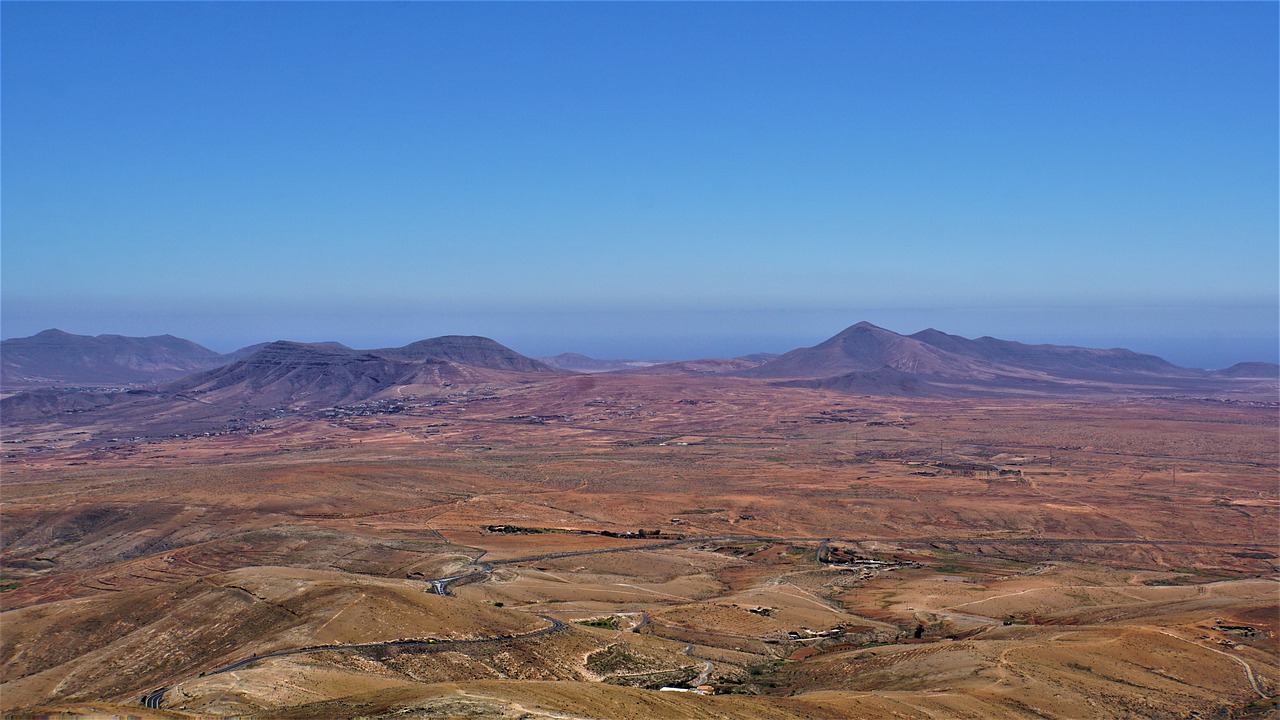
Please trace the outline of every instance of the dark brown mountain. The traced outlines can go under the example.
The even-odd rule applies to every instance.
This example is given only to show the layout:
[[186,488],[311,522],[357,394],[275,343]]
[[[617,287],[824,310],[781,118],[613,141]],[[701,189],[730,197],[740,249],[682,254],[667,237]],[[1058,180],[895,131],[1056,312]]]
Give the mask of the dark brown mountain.
[[1143,354],[1120,348],[1102,349],[1042,344],[1032,345],[998,339],[987,336],[973,340],[927,328],[908,337],[956,355],[1000,366],[1044,371],[1056,376],[1088,378],[1098,374],[1111,375],[1118,373],[1145,373],[1163,375],[1197,374],[1193,371],[1179,367],[1153,355]]
[[966,358],[865,322],[860,322],[814,347],[797,349],[738,374],[750,377],[775,378],[824,378],[875,370],[886,367],[906,373],[936,377],[960,377],[991,376],[995,370],[982,360]]
[[1047,377],[1065,379],[1104,379],[1122,375],[1141,375],[1195,377],[1204,375],[1199,371],[1179,367],[1160,358],[1123,349],[1103,349],[1050,345],[1032,345],[986,337],[972,340],[931,329],[905,336],[862,321],[814,347],[795,350],[742,375],[782,378],[824,378],[887,367],[906,373],[928,377],[991,380],[1001,377]]
[[[226,364],[246,358],[254,354],[273,343],[267,342],[262,342],[235,350],[223,356]],[[325,342],[309,343],[308,344],[340,350],[351,350],[353,349],[341,343],[330,341]]]
[[[278,343],[263,343],[246,347],[224,355],[174,336],[130,337],[115,335],[83,336],[48,329],[32,337],[6,340],[0,345],[0,358],[3,362],[0,384],[10,389],[60,385],[93,386],[154,385],[178,379],[193,373],[219,368],[250,358],[266,349],[272,348],[254,367],[262,368],[261,362],[284,359]],[[550,366],[522,355],[487,338],[470,336],[446,336],[416,342],[403,347],[369,351],[365,354],[394,362],[448,361],[460,366],[515,372],[561,372]],[[331,359],[360,353],[337,342],[289,344],[332,351]],[[363,378],[351,391],[357,394],[372,381],[362,373],[355,373]],[[442,377],[458,374],[446,369],[440,373]],[[368,368],[371,361],[367,358],[361,362]],[[343,380],[334,378],[333,383],[341,385]],[[304,366],[312,361],[299,359]]]
[[406,370],[406,365],[375,356],[323,345],[278,341],[267,345],[248,357],[223,367],[190,376],[164,386],[163,391],[187,394],[205,401],[252,406],[332,405],[366,398],[396,384]]
[[[428,355],[440,346],[421,342],[398,354],[405,359],[394,359],[375,352],[353,350],[332,342],[314,344],[280,341],[267,344],[247,358],[143,390],[97,394],[51,389],[20,393],[0,400],[0,410],[7,422],[46,421],[55,417],[70,424],[110,426],[112,435],[148,435],[225,430],[242,422],[271,417],[280,410],[321,410],[337,406],[464,393],[474,388],[515,384],[536,374],[560,373],[514,353],[491,341],[464,343],[482,349],[470,357],[495,365],[535,368],[531,373],[472,366]],[[458,345],[445,342],[446,351]]]
[[[381,350],[357,351],[335,343],[272,342],[247,357],[144,389],[110,393],[48,390],[17,394],[0,401],[6,422],[59,418],[73,424],[100,423],[145,436],[163,428],[218,429],[233,421],[274,416],[281,408],[317,409],[412,397],[439,397],[487,386],[504,386],[568,374],[482,337],[448,336]],[[626,370],[640,375],[739,376],[767,379],[781,385],[827,389],[859,394],[922,397],[1034,397],[1109,394],[1187,395],[1271,399],[1277,393],[1277,365],[1247,362],[1215,373],[1180,368],[1153,356],[1128,351],[1024,344],[987,338],[971,340],[931,330],[906,336],[860,322],[817,346],[798,349],[763,363],[753,360],[697,360]],[[179,362],[221,364],[226,357],[176,338],[82,337],[51,331],[4,345],[6,378],[12,367],[41,363],[84,385],[111,385],[106,370],[135,372],[137,378],[188,372]],[[84,347],[117,349],[86,355]]]
[[[408,346],[411,350],[400,352],[354,350],[333,343],[315,344],[280,341],[269,344],[249,357],[226,366],[187,377],[159,388],[165,393],[178,393],[207,402],[255,407],[324,407],[353,404],[407,394],[436,394],[454,386],[479,385],[511,379],[516,373],[503,368],[509,366],[538,368],[543,366],[484,338],[486,344],[470,343],[484,349],[469,356],[474,360],[495,365],[499,368],[467,364],[429,355],[436,347],[425,341]],[[469,353],[452,352],[457,357]]]
[[419,361],[429,359],[444,360],[471,367],[512,372],[561,372],[545,363],[527,357],[488,338],[477,336],[443,336],[415,342],[399,348],[391,348],[368,351],[372,354],[385,358],[404,361]]
[[224,356],[190,341],[169,335],[134,337],[107,334],[95,336],[76,335],[52,328],[30,337],[0,341],[0,383],[7,387],[35,386],[56,384],[101,386],[108,385],[147,384],[171,380],[194,372],[219,366],[228,362]]
[[742,376],[776,379],[786,386],[822,388],[860,394],[924,397],[1022,397],[1116,394],[1188,395],[1262,397],[1275,390],[1277,372],[1267,363],[1244,363],[1216,373],[1178,367],[1160,358],[1123,349],[1098,349],[1069,346],[1031,345],[987,337],[972,340],[930,329],[906,337],[863,321],[813,347],[795,350],[754,368],[730,373]]

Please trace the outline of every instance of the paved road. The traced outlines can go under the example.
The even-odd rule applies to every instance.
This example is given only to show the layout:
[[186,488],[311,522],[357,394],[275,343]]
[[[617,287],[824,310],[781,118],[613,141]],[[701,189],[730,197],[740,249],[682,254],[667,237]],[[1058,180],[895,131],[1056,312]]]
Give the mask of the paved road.
[[159,709],[161,700],[169,688],[161,688],[150,693],[142,698],[142,704],[149,709]]
[[714,668],[713,663],[705,658],[700,657],[693,654],[693,645],[687,643],[682,653],[693,659],[703,662],[704,668],[700,675],[694,680],[688,684],[696,688],[707,683]]
[[651,621],[646,611],[640,611],[639,614],[641,618],[640,622],[631,629],[631,632],[639,634],[641,630]]
[[441,596],[450,596],[448,585],[456,581],[474,578],[478,579],[486,577],[493,572],[493,563],[481,560],[488,551],[483,549],[472,561],[472,565],[477,569],[467,573],[444,577],[426,579],[433,592]]
[[830,541],[830,538],[824,538],[817,548],[815,555],[815,562],[822,564],[823,562],[822,557],[823,553]]

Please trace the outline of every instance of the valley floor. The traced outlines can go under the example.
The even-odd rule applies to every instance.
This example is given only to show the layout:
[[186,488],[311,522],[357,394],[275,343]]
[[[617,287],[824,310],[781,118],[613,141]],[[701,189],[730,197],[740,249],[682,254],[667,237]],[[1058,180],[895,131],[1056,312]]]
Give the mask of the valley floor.
[[1186,400],[1064,401],[890,400],[719,379],[591,376],[462,395],[448,402],[403,400],[404,409],[281,414],[226,433],[107,437],[105,428],[48,423],[4,428],[0,702],[7,716],[125,714],[141,717],[850,718],[1154,718],[1269,717],[1280,692],[1280,496],[1274,407]]

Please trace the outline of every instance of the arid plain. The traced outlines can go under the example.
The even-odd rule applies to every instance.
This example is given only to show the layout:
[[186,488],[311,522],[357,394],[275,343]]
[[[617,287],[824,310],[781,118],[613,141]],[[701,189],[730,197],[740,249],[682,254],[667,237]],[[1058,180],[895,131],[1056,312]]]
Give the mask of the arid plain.
[[[137,434],[120,431],[120,416],[22,423],[4,437],[2,707],[11,715],[120,713],[137,716],[633,718],[1024,718],[1265,717],[1280,692],[1277,427],[1275,403],[1155,397],[927,399],[866,396],[717,376],[616,374],[512,376],[502,382],[400,387],[359,405],[259,413],[223,432],[157,433],[164,416],[136,418]],[[702,687],[707,694],[659,690]]]

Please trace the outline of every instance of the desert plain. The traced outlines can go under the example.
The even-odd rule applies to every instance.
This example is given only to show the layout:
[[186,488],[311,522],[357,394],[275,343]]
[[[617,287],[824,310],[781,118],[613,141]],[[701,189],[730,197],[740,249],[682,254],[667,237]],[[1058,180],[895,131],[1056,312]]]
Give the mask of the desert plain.
[[1280,685],[1278,422],[1275,401],[1143,396],[947,399],[880,397],[714,376],[599,374],[397,389],[360,405],[256,412],[214,430],[166,432],[164,414],[6,422],[3,449],[3,567],[0,705],[7,716],[617,718],[1222,718],[1274,716]]

